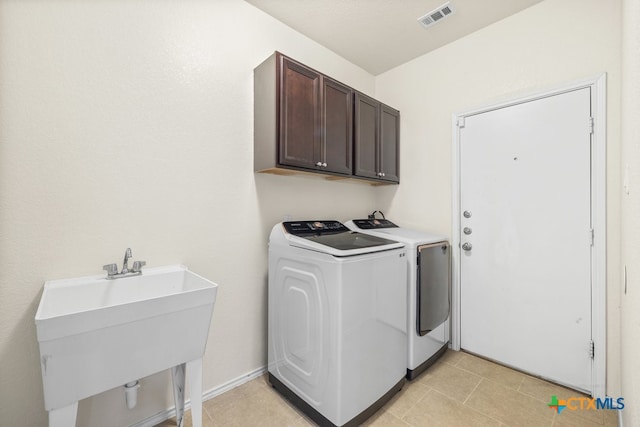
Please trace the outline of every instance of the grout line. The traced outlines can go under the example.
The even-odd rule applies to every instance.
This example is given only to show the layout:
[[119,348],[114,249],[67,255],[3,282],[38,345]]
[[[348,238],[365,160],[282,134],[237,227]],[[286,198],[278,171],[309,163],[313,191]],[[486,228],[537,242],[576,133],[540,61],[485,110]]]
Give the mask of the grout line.
[[468,400],[471,396],[477,389],[482,381],[486,379],[483,377],[481,377],[481,379],[478,383],[465,399],[462,403],[463,406],[466,405],[466,404]]
[[[202,407],[204,414],[206,414],[210,421],[213,423],[214,421],[213,417],[211,415],[204,404],[204,401]],[[204,418],[203,420],[203,425],[204,423]]]
[[[494,421],[500,426],[504,425],[508,426],[499,420],[481,411],[470,406],[466,406],[466,402],[473,392],[465,399],[465,403],[461,403],[438,391],[434,389],[433,391],[448,399],[453,401],[459,404],[465,408],[465,409]],[[474,390],[479,386],[479,383]]]

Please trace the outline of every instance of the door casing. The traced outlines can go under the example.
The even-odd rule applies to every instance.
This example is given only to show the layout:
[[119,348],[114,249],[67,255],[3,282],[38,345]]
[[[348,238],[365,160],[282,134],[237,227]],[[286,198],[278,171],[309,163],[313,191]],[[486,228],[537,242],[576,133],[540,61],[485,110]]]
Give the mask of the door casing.
[[595,351],[592,366],[592,383],[591,394],[595,397],[606,397],[606,354],[607,350],[606,335],[606,72],[596,76],[539,92],[522,95],[500,102],[453,114],[452,121],[452,242],[451,246],[452,268],[451,347],[455,350],[460,350],[461,322],[460,303],[461,299],[460,288],[460,262],[461,256],[460,213],[460,142],[459,123],[464,123],[465,117],[515,105],[587,87],[591,88],[593,125],[591,169],[591,211],[594,233],[594,242],[591,255],[592,296],[591,300],[592,322],[592,337],[595,347]]

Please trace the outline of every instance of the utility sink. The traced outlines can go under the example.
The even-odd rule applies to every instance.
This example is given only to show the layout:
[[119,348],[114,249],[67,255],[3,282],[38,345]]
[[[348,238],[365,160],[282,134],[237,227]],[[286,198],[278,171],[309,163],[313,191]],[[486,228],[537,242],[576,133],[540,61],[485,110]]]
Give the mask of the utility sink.
[[[190,271],[184,266],[168,266],[156,268],[145,268],[140,275],[109,280],[103,275],[51,281],[46,281],[35,319],[40,350],[45,406],[50,413],[50,425],[75,425],[75,414],[79,400],[125,384],[166,369],[173,369],[175,392],[184,392],[185,363],[188,374],[190,362],[194,368],[188,379],[199,391],[191,388],[192,408],[195,398],[201,406],[202,390],[202,369],[201,360],[205,350],[218,285]],[[176,395],[176,411],[183,404]]]

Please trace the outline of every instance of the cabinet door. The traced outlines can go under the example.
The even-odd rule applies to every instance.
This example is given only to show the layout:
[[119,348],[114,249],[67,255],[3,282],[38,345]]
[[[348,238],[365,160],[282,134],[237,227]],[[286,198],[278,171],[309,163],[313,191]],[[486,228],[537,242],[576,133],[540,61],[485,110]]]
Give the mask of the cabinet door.
[[400,121],[399,111],[398,111],[381,103],[380,114],[380,141],[379,170],[382,174],[381,179],[394,182],[399,182],[399,119]]
[[279,98],[279,115],[278,158],[279,164],[307,168],[316,168],[316,154],[321,143],[320,127],[321,105],[321,75],[313,70],[281,55],[279,63],[281,68],[278,92]]
[[323,127],[323,143],[320,147],[319,157],[323,163],[322,169],[327,171],[350,175],[352,170],[353,111],[352,107],[353,89],[325,76],[323,76]]
[[379,116],[378,111],[380,103],[377,101],[365,95],[356,92],[355,97],[354,120],[355,124],[354,153],[354,167],[353,174],[357,176],[372,178],[379,178],[378,173],[378,155],[377,151],[378,141],[378,120]]

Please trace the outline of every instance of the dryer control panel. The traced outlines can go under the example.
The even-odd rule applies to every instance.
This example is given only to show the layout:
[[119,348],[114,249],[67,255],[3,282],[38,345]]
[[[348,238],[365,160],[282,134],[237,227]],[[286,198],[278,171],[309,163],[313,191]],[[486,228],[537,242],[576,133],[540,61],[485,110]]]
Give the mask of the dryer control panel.
[[288,233],[295,235],[324,234],[335,233],[350,232],[350,230],[344,225],[338,221],[332,220],[315,220],[313,221],[305,221],[283,222],[283,226]]
[[390,228],[399,228],[394,223],[386,219],[354,219],[353,222],[358,228],[365,230],[377,229]]

